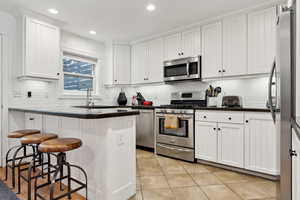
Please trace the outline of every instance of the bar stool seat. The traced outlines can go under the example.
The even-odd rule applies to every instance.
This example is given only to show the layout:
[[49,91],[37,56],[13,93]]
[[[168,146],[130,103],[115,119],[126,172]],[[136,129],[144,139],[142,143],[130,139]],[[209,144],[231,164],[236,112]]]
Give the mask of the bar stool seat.
[[21,138],[21,144],[39,144],[48,140],[54,139],[58,138],[58,135],[57,134],[49,133],[44,133],[40,134],[37,134],[25,136]]
[[69,151],[74,150],[82,146],[82,142],[80,139],[74,138],[59,138],[57,139],[48,140],[46,141],[41,143],[38,148],[39,151],[45,153],[58,153],[65,152]]
[[25,136],[36,134],[39,134],[40,132],[40,130],[32,129],[26,129],[22,130],[19,130],[9,133],[7,137],[10,138],[21,138]]

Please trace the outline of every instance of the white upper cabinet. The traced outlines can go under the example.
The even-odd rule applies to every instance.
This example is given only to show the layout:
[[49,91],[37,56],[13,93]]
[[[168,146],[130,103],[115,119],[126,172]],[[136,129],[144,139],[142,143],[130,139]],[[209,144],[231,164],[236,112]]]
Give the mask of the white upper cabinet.
[[201,33],[200,28],[197,28],[189,30],[181,33],[179,33],[165,37],[164,41],[165,51],[165,59],[163,60],[170,60],[183,58],[197,56],[201,54]]
[[23,72],[21,76],[46,79],[58,79],[59,73],[61,71],[60,66],[60,30],[58,27],[29,17],[25,17],[25,29],[24,33],[25,35],[23,45],[24,45],[23,60]]
[[202,27],[202,78],[212,78],[221,77],[222,75],[222,24],[221,22],[217,22],[217,23],[206,25]]
[[145,83],[148,75],[148,47],[147,43],[142,43],[133,46],[133,55],[132,78],[132,83],[134,84]]
[[149,71],[148,76],[149,82],[163,82],[163,54],[164,56],[163,47],[163,40],[162,38],[158,38],[160,39],[153,40],[148,43],[148,47],[149,65],[148,69]]
[[131,47],[128,45],[114,45],[113,48],[113,70],[114,84],[120,85],[125,84],[130,84],[131,82]]
[[132,61],[133,59],[132,68],[132,83],[135,84],[151,83],[158,82],[162,82],[163,80],[163,39],[159,38],[148,42],[142,43],[137,44],[133,46],[133,50]]
[[237,15],[239,16],[234,16],[223,20],[223,67],[222,72],[223,70],[223,76],[232,76],[243,75],[247,74],[247,15]]
[[280,153],[279,149],[280,145],[279,140],[280,136],[276,130],[275,126],[269,113],[245,113],[245,118],[245,168],[251,170],[274,175],[280,175]]
[[165,45],[165,60],[171,60],[180,58],[181,56],[182,51],[181,50],[181,33],[179,33],[172,35],[168,36],[164,39]]
[[196,28],[198,29],[187,30],[189,31],[182,32],[182,56],[180,57],[188,57],[199,56],[201,53],[201,33],[200,28]]
[[248,74],[269,73],[276,54],[276,8],[271,8],[265,10],[252,13],[249,14],[248,19]]

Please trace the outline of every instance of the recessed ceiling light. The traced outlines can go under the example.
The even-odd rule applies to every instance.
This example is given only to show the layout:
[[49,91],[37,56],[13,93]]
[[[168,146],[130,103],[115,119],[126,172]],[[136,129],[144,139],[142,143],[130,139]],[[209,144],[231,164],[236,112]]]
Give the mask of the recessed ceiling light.
[[47,10],[49,11],[48,12],[52,14],[58,14],[58,10],[51,8]]
[[96,31],[91,30],[91,31],[88,32],[92,35],[96,35]]
[[156,6],[153,4],[148,4],[146,8],[149,12],[155,11],[156,10]]

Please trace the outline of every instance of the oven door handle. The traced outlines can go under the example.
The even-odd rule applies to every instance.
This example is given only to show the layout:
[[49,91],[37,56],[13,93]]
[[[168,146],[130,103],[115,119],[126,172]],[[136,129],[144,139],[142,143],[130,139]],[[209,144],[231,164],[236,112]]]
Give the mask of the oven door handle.
[[175,148],[163,145],[159,144],[157,144],[158,146],[171,150],[181,151],[186,152],[191,152],[192,150],[185,149],[179,148]]
[[[179,115],[178,118],[181,119],[186,120],[193,119],[193,115],[183,115],[185,116]],[[165,115],[157,114],[156,113],[156,117],[163,118],[165,118]],[[171,112],[170,115],[172,115]]]
[[187,76],[188,77],[190,77],[190,64],[189,60],[186,64]]

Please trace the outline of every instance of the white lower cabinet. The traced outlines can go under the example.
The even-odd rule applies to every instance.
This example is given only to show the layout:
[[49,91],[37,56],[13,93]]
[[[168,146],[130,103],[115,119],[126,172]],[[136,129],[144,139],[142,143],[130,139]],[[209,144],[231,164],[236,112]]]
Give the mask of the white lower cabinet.
[[251,170],[263,173],[274,175],[279,175],[280,169],[279,135],[276,131],[275,125],[274,124],[269,113],[245,113],[245,118],[245,168]]
[[25,113],[25,128],[28,129],[37,129],[41,131],[42,131],[43,127],[43,116],[40,114],[29,113]]
[[217,160],[217,123],[209,122],[204,122],[196,121],[195,126],[196,133],[195,136],[195,152],[196,158],[209,161],[216,162]]
[[218,162],[223,164],[241,168],[245,167],[244,166],[244,125],[240,124],[219,123],[218,126]]
[[299,191],[300,183],[300,145],[300,139],[296,134],[294,131],[293,134],[292,138],[293,148],[291,148],[295,151],[296,155],[297,156],[293,156],[292,161],[293,164],[292,165],[292,200],[299,200],[300,198],[300,189]]
[[274,124],[269,113],[234,112],[212,111],[196,111],[195,142],[195,158],[208,161],[249,170],[276,176],[280,174],[279,165],[280,158],[279,145],[279,135],[276,131]]

